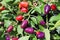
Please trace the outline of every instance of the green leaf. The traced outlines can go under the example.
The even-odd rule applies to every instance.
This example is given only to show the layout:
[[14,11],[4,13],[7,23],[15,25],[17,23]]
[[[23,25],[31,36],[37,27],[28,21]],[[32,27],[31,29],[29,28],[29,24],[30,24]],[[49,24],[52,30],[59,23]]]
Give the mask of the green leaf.
[[59,35],[60,33],[60,26],[56,28],[58,30],[56,30],[58,33]]
[[45,35],[46,40],[50,40],[50,31],[48,29],[44,29]]
[[0,13],[8,13],[10,11],[8,10],[4,10]]
[[44,4],[42,4],[40,8],[42,13],[44,13]]
[[14,0],[12,0],[3,0],[6,2],[10,2]]
[[7,6],[6,2],[4,0],[0,3],[2,3],[2,5]]
[[13,18],[13,15],[12,14],[4,13],[2,15],[2,19],[9,19]]
[[37,23],[37,21],[35,17],[31,17],[31,19],[36,25]]
[[60,20],[60,14],[56,15],[58,16],[52,16],[49,21],[50,22],[52,22]]
[[30,22],[30,23],[32,27],[35,27],[35,25],[33,21]]
[[56,16],[52,16],[49,21],[52,22],[56,20],[56,18],[55,20]]
[[18,25],[17,30],[18,34],[22,34],[23,33],[23,29],[19,26],[21,25]]
[[40,25],[39,24],[39,28],[42,32],[44,29],[44,27]]
[[9,20],[4,20],[4,27],[9,27],[7,26],[11,25],[12,22]]
[[34,10],[30,13],[32,14],[36,11]]
[[34,8],[34,10],[40,13],[41,13],[41,11],[40,6],[38,6]]
[[56,27],[60,26],[60,19],[59,22],[58,20],[54,26],[55,27]]
[[33,39],[33,40],[37,40],[37,39],[36,35]]
[[6,19],[5,15],[7,14],[3,14],[1,17],[2,19]]
[[28,40],[30,36],[21,36],[23,37],[19,38],[19,40]]
[[53,39],[60,39],[60,36],[58,34],[54,34],[56,35],[53,35]]
[[39,20],[43,20],[43,19],[39,14],[36,18],[37,18],[38,23],[41,21]]
[[54,25],[54,23],[49,23],[49,25]]
[[29,5],[29,6],[33,6],[31,1],[28,1]]
[[16,4],[17,3],[21,1],[19,0],[15,0],[14,4]]
[[54,30],[56,28],[60,26],[60,20],[58,21],[57,21],[55,25],[53,25],[55,26],[50,29],[50,30]]
[[60,6],[56,7],[60,10]]
[[0,30],[1,31],[5,30],[1,27]]

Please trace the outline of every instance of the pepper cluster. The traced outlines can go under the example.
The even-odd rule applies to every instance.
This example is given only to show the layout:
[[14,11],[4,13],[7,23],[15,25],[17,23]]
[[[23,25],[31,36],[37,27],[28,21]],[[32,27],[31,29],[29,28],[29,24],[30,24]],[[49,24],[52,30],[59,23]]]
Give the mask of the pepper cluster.
[[[22,15],[17,15],[15,18],[15,19],[17,22],[21,22],[21,26],[20,26],[24,31],[25,32],[29,34],[35,34],[38,39],[42,39],[45,38],[45,33],[41,31],[39,31],[34,28],[30,26],[29,27],[29,23],[28,19],[24,19],[26,18],[21,14]],[[23,1],[18,4],[19,6],[20,12],[25,13],[28,13],[29,3],[27,1]],[[50,4],[45,4],[44,9],[44,15],[48,15],[51,10],[53,11],[57,10],[57,8],[55,4],[49,5]],[[13,31],[14,27],[13,25],[9,25],[7,29],[6,28],[6,33],[9,33]],[[46,26],[46,24],[45,20],[40,20],[39,23],[39,25],[44,26]],[[3,5],[0,9],[0,11],[6,10],[5,9],[5,7]],[[6,40],[10,40],[10,35],[6,35]],[[18,40],[18,37],[13,36],[12,39],[13,40]],[[26,15],[27,15],[28,14],[26,14]],[[29,18],[29,20],[30,20],[30,19]]]

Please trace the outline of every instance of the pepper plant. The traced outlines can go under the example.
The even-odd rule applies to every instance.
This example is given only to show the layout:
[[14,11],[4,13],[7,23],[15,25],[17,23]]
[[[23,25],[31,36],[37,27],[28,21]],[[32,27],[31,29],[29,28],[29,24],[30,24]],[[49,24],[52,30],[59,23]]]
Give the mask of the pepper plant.
[[0,40],[60,40],[60,0],[0,0]]

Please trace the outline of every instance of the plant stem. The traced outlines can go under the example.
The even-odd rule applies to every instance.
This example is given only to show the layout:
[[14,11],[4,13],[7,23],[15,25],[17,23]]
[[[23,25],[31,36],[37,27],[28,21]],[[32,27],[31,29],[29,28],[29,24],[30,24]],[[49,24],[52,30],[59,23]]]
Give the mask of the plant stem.
[[31,17],[30,13],[33,9],[31,9],[28,13],[29,17],[28,18],[29,21],[30,15]]
[[22,1],[26,1],[28,0],[24,0]]
[[48,15],[46,15],[46,22],[47,30],[49,26],[48,19]]

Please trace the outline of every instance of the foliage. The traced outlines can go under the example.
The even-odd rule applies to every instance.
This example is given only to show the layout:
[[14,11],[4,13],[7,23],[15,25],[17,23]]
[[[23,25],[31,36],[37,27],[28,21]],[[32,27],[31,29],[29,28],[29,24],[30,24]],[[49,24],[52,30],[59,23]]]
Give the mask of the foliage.
[[[19,40],[40,40],[36,37],[36,35],[35,35],[36,33],[32,34],[27,33],[24,31],[25,29],[23,29],[21,27],[22,22],[21,21],[17,21],[16,18],[18,15],[22,15],[24,17],[22,21],[24,20],[28,20],[28,26],[34,28],[34,32],[36,32],[36,31],[41,31],[45,33],[45,38],[42,39],[42,40],[53,40],[53,39],[56,40],[56,39],[60,40],[60,36],[59,35],[60,34],[60,0],[58,0],[58,2],[55,2],[55,1],[52,2],[52,1],[47,0],[45,1],[45,0],[29,0],[27,1],[29,3],[29,6],[28,6],[28,12],[26,13],[19,11],[21,10],[21,8],[19,8],[19,4],[22,0],[2,0],[0,1],[0,8],[3,6],[5,7],[5,10],[0,10],[0,40],[5,40],[5,36],[6,36],[6,34],[9,34],[11,38],[11,40],[14,35],[14,37],[18,37],[19,38]],[[44,12],[44,7],[47,4],[51,5],[51,4],[56,4],[57,7],[57,9],[54,11],[53,10],[50,10],[49,14],[46,15],[44,15],[46,13]],[[9,27],[9,25],[13,25],[14,26],[13,31],[9,33],[6,32],[7,28]],[[43,25],[40,25],[40,22],[41,20],[44,20],[46,24],[43,26]],[[57,31],[54,34],[50,32],[54,30]],[[5,24],[2,24],[2,22]],[[1,4],[3,5],[1,6]],[[23,0],[24,1],[24,0]],[[36,4],[36,5],[35,4]],[[53,35],[52,35],[53,34]]]

